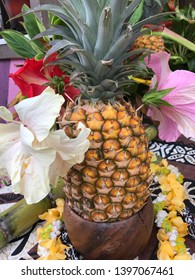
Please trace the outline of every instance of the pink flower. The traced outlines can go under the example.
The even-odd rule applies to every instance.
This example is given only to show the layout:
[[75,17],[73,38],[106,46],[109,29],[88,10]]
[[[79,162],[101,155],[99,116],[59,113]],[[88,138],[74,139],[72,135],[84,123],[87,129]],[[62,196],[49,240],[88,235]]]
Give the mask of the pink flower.
[[147,115],[151,117],[154,120],[159,121],[159,138],[166,141],[176,141],[181,134],[188,138],[191,137],[195,138],[195,73],[185,70],[181,70],[171,71],[169,65],[169,61],[170,55],[165,52],[157,52],[159,53],[152,54],[149,58],[145,58],[145,62],[148,68],[151,68],[155,74],[152,80],[151,89],[155,87],[156,83],[158,85],[157,90],[162,90],[172,88],[172,90],[165,96],[162,99],[173,106],[159,106],[161,107],[150,106]]

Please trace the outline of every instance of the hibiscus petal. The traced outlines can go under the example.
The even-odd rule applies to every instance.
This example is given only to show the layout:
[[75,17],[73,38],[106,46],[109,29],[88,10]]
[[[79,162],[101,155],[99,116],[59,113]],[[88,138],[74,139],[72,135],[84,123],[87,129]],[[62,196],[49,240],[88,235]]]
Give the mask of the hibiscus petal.
[[70,169],[74,164],[67,161],[62,160],[62,159],[59,154],[57,154],[56,159],[51,165],[49,170],[49,174],[50,182],[53,186],[56,186],[59,176],[63,177],[66,176],[66,175]]
[[154,79],[152,82],[152,87],[154,87],[156,83],[157,81],[158,83],[158,89],[166,88],[170,88],[166,85],[166,82],[169,76],[172,72],[170,69],[168,62],[171,55],[166,52],[158,52],[154,54],[153,54],[150,56],[145,58],[145,62],[148,68],[151,68],[155,74]]
[[8,150],[5,151],[4,156],[4,165],[7,171],[8,175],[12,182],[19,183],[21,178],[22,160],[23,154],[21,142],[19,140],[14,143],[12,143],[12,147],[11,145]]
[[77,137],[72,139],[67,136],[63,130],[58,130],[50,133],[48,140],[51,146],[59,153],[63,160],[68,160],[75,164],[76,163],[82,162],[84,158],[84,154],[88,149],[90,144],[88,139],[86,138],[88,137],[90,133],[90,129],[85,127],[82,123],[78,123],[78,129],[81,129],[78,136]]
[[9,124],[0,124],[0,151],[1,155],[5,150],[6,152],[7,147],[13,144],[13,142],[20,138],[20,126],[17,124],[11,123],[7,123]]
[[189,118],[187,114],[182,114],[182,111],[172,110],[170,108],[166,110],[166,114],[177,124],[178,130],[179,130],[181,134],[183,134],[186,138],[195,137],[195,121],[194,119],[195,115],[193,115],[193,119]]
[[41,165],[40,162],[33,157],[29,157],[24,163],[23,161],[23,169],[21,173],[21,178],[20,182],[16,182],[15,180],[12,180],[12,187],[14,192],[16,193],[20,193],[24,195],[24,197],[28,204],[36,203],[43,199],[50,191],[49,176],[48,177],[49,169],[50,168],[46,168]]
[[44,167],[48,167],[55,159],[56,155],[56,151],[51,147],[49,147],[47,146],[45,141],[39,142],[34,139],[34,135],[32,133],[28,128],[21,125],[20,129],[21,135],[21,142],[23,146],[23,153],[27,155],[31,155],[37,159]]
[[61,107],[64,102],[64,98],[56,93],[52,89],[48,87],[49,88],[45,89],[41,95],[28,99],[26,99],[17,104],[15,107],[20,119],[23,123],[25,125],[34,132],[39,142],[43,141],[48,135],[50,130],[53,125],[56,118],[59,114]]
[[[176,85],[175,85],[176,80],[175,75],[171,74],[171,75],[168,80],[175,81],[175,82],[168,82],[167,84],[167,88],[175,87],[170,93],[163,98],[165,100],[174,106],[179,105],[184,105],[189,104],[193,102],[195,102],[195,74],[193,73],[192,73],[194,77],[194,82],[190,84],[186,84],[188,83],[188,75],[181,76],[180,79],[180,83],[179,83]],[[185,76],[185,80],[184,78]]]
[[87,140],[88,135],[89,137],[90,129],[85,127],[82,123],[78,123],[78,129],[82,129],[81,130],[79,134],[76,138],[72,139],[71,139],[67,136],[63,130],[58,130],[50,133],[50,134],[47,139],[47,143],[53,147],[57,152],[56,158],[55,160],[50,167],[50,171],[49,175],[51,183],[51,184],[55,185],[59,176],[65,176],[69,170],[73,165],[77,163],[81,163],[84,159],[84,155],[85,153],[88,149],[90,144],[88,138]]
[[11,152],[10,157],[9,155],[9,151],[12,146],[18,143],[18,140],[20,136],[19,129],[19,125],[10,123],[8,124],[0,124],[0,176],[7,175],[8,175],[7,166],[10,166],[10,162],[16,154],[18,148],[12,151]]
[[179,131],[177,125],[166,113],[169,109],[168,107],[164,107],[159,110],[159,109],[155,107],[150,107],[152,108],[148,110],[148,116],[149,116],[153,119],[160,122],[159,125],[158,129],[159,133],[159,138],[163,140],[172,142],[177,140],[181,133]]

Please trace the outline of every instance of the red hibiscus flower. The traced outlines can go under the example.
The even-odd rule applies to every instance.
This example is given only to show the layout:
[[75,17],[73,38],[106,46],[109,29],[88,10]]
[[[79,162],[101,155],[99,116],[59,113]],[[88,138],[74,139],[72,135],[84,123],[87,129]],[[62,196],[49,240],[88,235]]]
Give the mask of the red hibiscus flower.
[[[18,69],[15,73],[12,73],[8,76],[13,79],[15,83],[20,89],[23,95],[29,97],[33,97],[38,95],[49,85],[56,90],[56,94],[57,93],[62,93],[66,100],[73,100],[80,94],[80,90],[70,85],[70,78],[59,68],[55,66],[51,65],[44,67],[43,60],[36,60],[33,58],[31,59],[27,59],[22,67]],[[56,57],[56,55],[52,55],[49,61],[53,61]],[[59,92],[59,87],[62,90]]]

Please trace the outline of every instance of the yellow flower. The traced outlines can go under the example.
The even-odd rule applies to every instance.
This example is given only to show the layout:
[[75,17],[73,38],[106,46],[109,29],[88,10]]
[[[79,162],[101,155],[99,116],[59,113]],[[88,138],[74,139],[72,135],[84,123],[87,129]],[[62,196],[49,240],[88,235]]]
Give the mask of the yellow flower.
[[160,230],[159,228],[157,235],[157,239],[160,241],[164,241],[168,240],[168,237],[164,229],[162,227]]
[[168,165],[168,161],[166,159],[162,159],[161,161],[162,165],[164,165],[167,169]]
[[64,199],[60,198],[59,197],[56,201],[57,208],[58,212],[62,215],[64,210]]
[[154,173],[158,170],[159,170],[160,167],[158,167],[160,166],[154,163],[151,163],[150,166],[151,172]]
[[170,242],[166,240],[167,241],[160,242],[159,244],[159,248],[157,252],[157,256],[159,260],[169,260],[173,259],[174,255],[174,250]]
[[[61,243],[61,240],[58,238],[54,238],[56,239],[50,239],[44,240],[39,243],[39,246],[45,248],[47,252],[47,254],[39,257],[38,260],[63,260],[66,258],[65,251],[65,250],[69,247]],[[38,252],[38,254],[40,250],[39,248]]]
[[173,226],[177,228],[179,235],[182,237],[186,236],[188,233],[188,224],[184,222],[182,218],[177,216],[178,217],[174,217],[170,219],[171,222]]
[[177,212],[173,210],[174,211],[170,211],[168,214],[167,218],[170,219],[174,217],[177,217]]
[[55,221],[61,219],[63,214],[64,204],[64,199],[57,199],[56,202],[56,207],[51,209],[50,209],[46,212],[41,215],[39,215],[39,218],[42,220],[46,220],[48,224],[49,223],[52,223],[50,222]]
[[190,254],[184,253],[186,254],[181,253],[176,255],[175,254],[174,260],[192,260],[192,258]]
[[157,161],[157,157],[156,154],[152,152],[151,154],[152,158],[151,156],[151,162],[156,162]]

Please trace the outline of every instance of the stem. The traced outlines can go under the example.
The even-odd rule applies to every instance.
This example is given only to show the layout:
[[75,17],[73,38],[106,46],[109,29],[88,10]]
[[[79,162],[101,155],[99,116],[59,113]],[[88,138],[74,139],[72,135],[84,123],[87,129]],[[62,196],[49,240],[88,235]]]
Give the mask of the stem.
[[164,27],[163,31],[156,32],[152,32],[153,35],[159,35],[166,39],[169,39],[175,42],[184,46],[188,49],[194,52],[195,52],[195,44],[178,34],[174,32],[166,27]]
[[24,198],[0,214],[0,248],[4,247],[8,243],[14,239],[18,237],[24,233],[35,223],[39,220],[39,215],[44,213],[53,206],[53,202],[58,198],[64,198],[65,196],[63,189],[64,184],[64,180],[59,180],[57,186],[51,190],[51,196],[48,196],[39,202],[34,204],[27,204]]
[[7,244],[9,242],[22,234],[30,228],[33,224],[39,220],[38,216],[43,213],[47,211],[52,205],[51,200],[48,196],[46,198],[39,202],[39,203],[28,205],[24,199],[21,200],[8,209],[4,211],[4,212],[0,214],[0,248]]

